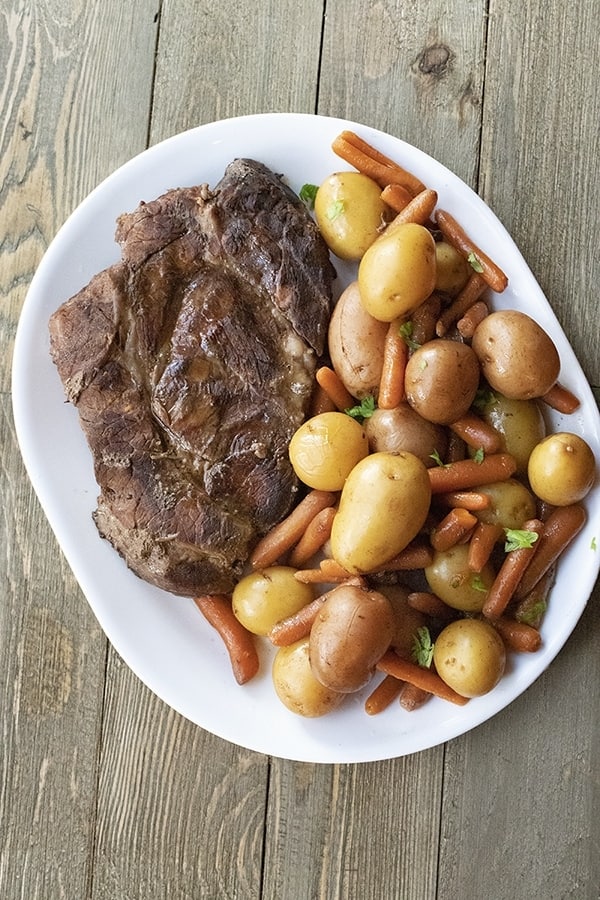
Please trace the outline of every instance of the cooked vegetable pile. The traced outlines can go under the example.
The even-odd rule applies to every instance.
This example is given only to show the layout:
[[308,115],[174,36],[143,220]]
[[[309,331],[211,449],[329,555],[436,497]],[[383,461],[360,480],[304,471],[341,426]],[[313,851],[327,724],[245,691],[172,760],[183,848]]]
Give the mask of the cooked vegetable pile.
[[587,521],[583,500],[595,481],[596,463],[591,447],[574,431],[548,433],[546,409],[574,414],[580,401],[559,382],[561,363],[555,343],[535,320],[519,310],[493,309],[491,297],[506,288],[509,279],[448,212],[438,208],[438,194],[351,132],[342,132],[333,143],[333,151],[356,170],[332,173],[319,187],[306,185],[300,195],[313,202],[316,221],[333,255],[356,263],[356,278],[340,296],[330,321],[327,362],[317,372],[312,415],[296,430],[289,447],[290,461],[307,492],[291,514],[260,541],[251,559],[251,570],[228,596],[196,597],[197,605],[224,638],[237,680],[242,684],[259,671],[255,635],[277,646],[272,672],[275,691],[287,708],[303,716],[321,716],[372,683],[364,704],[368,714],[380,713],[398,697],[404,710],[416,709],[434,695],[461,705],[494,689],[504,674],[509,653],[535,652],[542,644],[541,628],[558,559]]

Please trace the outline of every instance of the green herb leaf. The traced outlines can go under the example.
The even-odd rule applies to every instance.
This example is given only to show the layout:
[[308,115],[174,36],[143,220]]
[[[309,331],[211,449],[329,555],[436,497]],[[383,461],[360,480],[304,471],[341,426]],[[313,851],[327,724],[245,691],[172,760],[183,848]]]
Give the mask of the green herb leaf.
[[592,550],[595,551],[597,550],[597,545],[596,538],[597,537],[593,536],[591,541],[591,545],[590,545]]
[[481,464],[486,456],[482,447],[480,447],[475,453],[472,458],[476,463]]
[[511,529],[505,528],[506,541],[504,548],[507,553],[517,549],[526,549],[531,548],[538,539],[539,535],[533,531],[518,529]]
[[312,210],[314,207],[315,200],[318,189],[318,185],[307,183],[302,186],[302,187],[299,193],[299,198],[305,203],[308,208]]
[[472,589],[476,591],[487,593],[488,589],[484,583],[482,578],[479,573],[472,576],[470,584]]
[[443,467],[449,467],[451,463],[444,463],[440,456],[438,451],[434,450],[430,455],[430,456],[438,466]]
[[477,412],[482,412],[497,401],[497,396],[490,388],[479,388],[476,393],[476,395],[472,405]]
[[433,659],[434,643],[432,642],[429,630],[425,625],[417,629],[412,648],[412,657],[415,662],[422,667],[426,668],[430,667]]
[[400,335],[408,346],[410,350],[418,350],[421,345],[412,339],[413,329],[413,323],[410,321],[406,321],[400,325],[398,330]]
[[333,221],[343,213],[345,207],[344,202],[339,200],[331,203],[327,209],[326,213],[327,217],[330,221]]
[[483,273],[483,267],[481,263],[475,254],[472,252],[468,255],[467,260],[475,272],[479,273]]
[[372,416],[376,408],[374,396],[366,395],[359,404],[351,408],[345,409],[345,413],[351,417],[361,421]]
[[544,600],[540,600],[530,606],[525,608],[516,614],[516,620],[522,623],[538,627],[547,609],[547,602]]

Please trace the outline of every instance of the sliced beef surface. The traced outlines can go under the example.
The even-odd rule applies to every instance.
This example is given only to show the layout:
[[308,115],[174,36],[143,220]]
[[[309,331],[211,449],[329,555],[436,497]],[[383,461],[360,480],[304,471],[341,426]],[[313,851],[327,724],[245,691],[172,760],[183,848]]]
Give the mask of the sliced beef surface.
[[118,218],[116,236],[121,248],[121,261],[100,273],[51,316],[50,349],[68,398],[77,408],[92,454],[100,492],[94,517],[98,528],[140,577],[166,590],[183,595],[231,590],[259,536],[288,513],[299,489],[286,452],[291,436],[306,415],[315,367],[323,350],[332,303],[331,287],[334,274],[326,247],[302,203],[280,178],[259,162],[239,159],[230,164],[218,186],[175,189]]

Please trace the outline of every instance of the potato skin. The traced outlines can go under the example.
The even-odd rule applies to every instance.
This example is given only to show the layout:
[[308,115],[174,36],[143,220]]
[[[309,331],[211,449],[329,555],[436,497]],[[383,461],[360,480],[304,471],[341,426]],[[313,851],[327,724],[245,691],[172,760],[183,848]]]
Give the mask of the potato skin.
[[323,716],[339,706],[345,695],[327,688],[316,679],[311,668],[309,654],[309,638],[305,637],[291,645],[279,648],[273,661],[272,675],[275,691],[282,703],[291,711],[302,716],[312,718]]
[[426,420],[443,425],[448,425],[462,417],[469,409],[475,397],[479,383],[480,371],[478,360],[471,347],[460,342],[442,339],[434,339],[423,345],[411,355],[406,367],[405,386],[408,403]]
[[376,396],[381,378],[383,359],[383,349],[388,328],[387,324],[377,320],[368,313],[361,302],[358,284],[355,280],[345,289],[338,300],[331,317],[328,334],[328,348],[332,365],[347,389],[355,398],[362,399],[368,395]]
[[472,340],[472,347],[479,360],[484,375],[490,386],[510,399],[530,399],[543,396],[557,381],[560,370],[560,360],[558,352],[551,338],[531,317],[517,310],[499,310],[488,315],[475,330]]
[[529,480],[533,491],[541,500],[556,506],[567,506],[581,501],[593,486],[596,473],[596,462],[592,449],[582,437],[569,432],[557,432],[548,436],[535,447],[529,458],[528,471]]
[[333,558],[348,571],[354,574],[368,573],[381,566],[406,547],[423,526],[429,510],[431,495],[431,487],[426,467],[415,455],[404,452],[393,454],[380,452],[371,454],[356,465],[348,477],[341,494],[338,511],[333,521],[330,541]]
[[332,173],[320,186],[315,199],[315,217],[321,233],[329,247],[339,258],[347,260],[359,260],[379,235],[382,228],[390,217],[390,210],[381,198],[381,189],[377,183],[362,173],[350,171]]
[[501,638],[492,626],[484,620],[463,618],[451,623],[443,629],[435,641],[433,658],[436,669],[441,678],[460,695],[471,698],[486,694],[498,684],[504,672],[506,661],[506,651]]
[[376,664],[389,647],[394,633],[395,621],[391,605],[381,593],[352,585],[341,585],[329,594],[312,627],[309,642],[310,663],[315,678],[326,687],[336,692],[349,693],[361,689],[371,678]]
[[414,453],[428,468],[436,464],[432,456],[435,450],[444,459],[447,447],[447,434],[444,428],[424,419],[405,402],[392,409],[377,409],[363,424],[372,452],[388,452],[395,453],[403,451]]
[[546,429],[544,418],[538,402],[534,399],[526,400],[510,399],[496,392],[485,405],[482,411],[482,417],[502,436],[502,450],[511,454],[517,462],[517,472],[521,475],[526,475],[529,457],[534,447],[545,437]]

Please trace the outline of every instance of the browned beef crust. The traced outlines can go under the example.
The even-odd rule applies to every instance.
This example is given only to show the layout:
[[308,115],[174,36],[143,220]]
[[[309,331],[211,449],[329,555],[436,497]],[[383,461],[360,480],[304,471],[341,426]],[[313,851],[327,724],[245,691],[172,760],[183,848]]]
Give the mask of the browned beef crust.
[[287,514],[299,489],[287,454],[288,441],[305,416],[316,363],[323,350],[332,303],[331,286],[334,274],[326,247],[306,209],[280,178],[255,160],[235,160],[213,192],[205,186],[173,190],[119,218],[116,235],[122,251],[121,261],[95,276],[89,284],[57,310],[50,319],[51,352],[69,400],[75,404],[92,453],[100,493],[94,518],[99,529],[140,577],[170,592],[187,595],[231,590],[259,536]]

